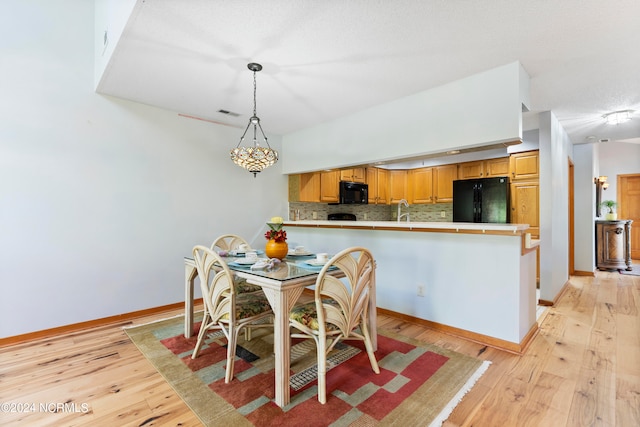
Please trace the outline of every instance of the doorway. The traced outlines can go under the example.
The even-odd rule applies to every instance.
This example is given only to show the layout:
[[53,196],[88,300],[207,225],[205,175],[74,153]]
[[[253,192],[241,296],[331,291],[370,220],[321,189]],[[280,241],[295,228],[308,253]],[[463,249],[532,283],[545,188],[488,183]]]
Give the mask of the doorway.
[[575,236],[574,229],[575,225],[574,220],[574,165],[570,158],[568,160],[568,272],[569,276],[575,275],[574,251],[575,253]]
[[626,174],[617,176],[617,187],[618,219],[628,219],[634,221],[631,228],[630,244],[631,250],[631,258],[635,260],[640,260],[640,174]]

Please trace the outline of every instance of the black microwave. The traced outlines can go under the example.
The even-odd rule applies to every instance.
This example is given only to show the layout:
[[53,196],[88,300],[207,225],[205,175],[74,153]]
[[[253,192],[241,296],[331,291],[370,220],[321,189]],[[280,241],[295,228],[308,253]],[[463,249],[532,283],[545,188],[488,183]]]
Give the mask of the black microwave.
[[363,183],[352,182],[346,181],[340,181],[339,192],[340,200],[340,204],[368,204],[368,185]]

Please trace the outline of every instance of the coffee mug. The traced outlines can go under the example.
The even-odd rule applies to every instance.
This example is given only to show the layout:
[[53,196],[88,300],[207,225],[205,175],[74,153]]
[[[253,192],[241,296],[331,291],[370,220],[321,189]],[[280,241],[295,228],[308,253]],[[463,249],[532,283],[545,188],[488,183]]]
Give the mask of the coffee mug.
[[328,253],[318,253],[316,258],[318,262],[327,262],[329,258],[328,257]]
[[251,249],[249,245],[247,244],[240,244],[238,247],[238,251],[242,252],[246,252],[250,250]]
[[249,259],[250,260],[256,260],[258,257],[257,252],[253,251],[250,251],[245,253],[245,258]]

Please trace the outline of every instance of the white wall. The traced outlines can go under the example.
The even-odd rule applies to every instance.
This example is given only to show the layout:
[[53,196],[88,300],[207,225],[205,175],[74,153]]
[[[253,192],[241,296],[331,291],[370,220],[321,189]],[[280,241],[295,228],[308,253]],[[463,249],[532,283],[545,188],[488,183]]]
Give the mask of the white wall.
[[540,251],[540,298],[544,300],[553,301],[569,278],[568,271],[568,208],[569,192],[568,187],[569,160],[572,156],[572,145],[567,134],[551,112],[544,112],[539,114],[540,128],[539,132],[540,180],[540,236],[541,242]]
[[594,221],[596,212],[595,201],[595,186],[592,179],[597,176],[599,146],[591,144],[574,145],[573,151],[574,171],[574,265],[575,271],[586,272],[593,272],[595,268],[595,242]]
[[444,152],[448,150],[484,146],[491,143],[518,140],[522,138],[522,101],[527,98],[519,92],[529,86],[520,81],[528,77],[518,62],[509,64],[391,102],[374,107],[330,122],[283,136],[283,172],[296,173],[396,159]]
[[[505,235],[419,232],[305,227],[289,227],[287,231],[291,244],[301,244],[313,251],[333,254],[356,243],[371,250],[376,259],[376,302],[378,307],[515,343],[521,343],[535,322],[535,252],[521,256],[521,234]],[[424,288],[424,298],[417,295],[418,287]]]
[[599,143],[600,154],[599,161],[599,175],[608,176],[609,188],[602,193],[602,200],[612,200],[617,201],[617,181],[616,176],[619,174],[635,174],[640,173],[640,144],[617,142]]
[[[256,177],[232,164],[227,152],[236,145],[242,130],[178,117],[176,113],[94,94],[94,3],[81,0],[33,1],[12,0],[0,2],[0,28],[12,37],[0,37],[0,118],[0,261],[0,338],[184,301],[183,260],[195,244],[209,244],[216,236],[228,232],[240,233],[258,246],[264,244],[265,221],[273,215],[287,215],[287,182],[278,164]],[[281,145],[280,138],[271,136],[270,141],[277,150]]]

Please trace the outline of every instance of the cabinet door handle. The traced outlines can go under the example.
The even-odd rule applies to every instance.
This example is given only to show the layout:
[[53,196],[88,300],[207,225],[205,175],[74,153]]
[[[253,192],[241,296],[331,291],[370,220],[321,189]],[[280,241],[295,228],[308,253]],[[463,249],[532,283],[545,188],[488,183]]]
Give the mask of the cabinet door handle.
[[623,230],[623,229],[618,227],[617,229],[616,227],[615,233],[618,234],[622,234]]

